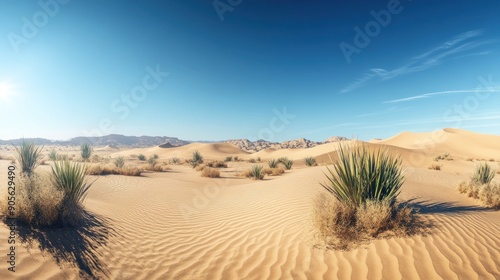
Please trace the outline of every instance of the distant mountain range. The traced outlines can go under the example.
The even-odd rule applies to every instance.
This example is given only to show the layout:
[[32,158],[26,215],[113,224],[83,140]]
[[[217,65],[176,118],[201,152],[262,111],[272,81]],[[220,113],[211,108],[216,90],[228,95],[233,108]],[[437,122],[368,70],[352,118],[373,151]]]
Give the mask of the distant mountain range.
[[[188,141],[179,139],[175,137],[157,136],[127,136],[116,134],[98,137],[76,137],[69,140],[51,140],[43,138],[25,138],[24,141],[33,142],[38,145],[78,146],[89,143],[95,146],[130,147],[148,147],[157,146],[166,147],[187,145],[193,142],[204,143],[212,143],[219,142],[232,144],[246,151],[259,151],[263,149],[282,149],[309,148],[326,143],[347,140],[345,137],[332,137],[323,142],[316,142],[302,138],[294,140],[281,142],[271,142],[263,140],[251,141],[247,139],[241,139],[221,141]],[[0,140],[0,145],[18,145],[22,143],[23,139],[14,139],[10,140]]]
[[[89,143],[95,146],[110,146],[121,147],[125,146],[130,147],[148,147],[161,145],[166,143],[170,143],[174,146],[181,146],[191,143],[188,141],[181,140],[175,137],[145,136],[127,136],[115,134],[98,137],[76,137],[66,141],[43,139],[45,138],[26,138],[25,141],[33,142],[38,145],[50,145],[73,146],[77,146]],[[18,145],[22,143],[23,139],[15,139],[11,140],[0,140],[0,145],[12,145],[10,144]]]

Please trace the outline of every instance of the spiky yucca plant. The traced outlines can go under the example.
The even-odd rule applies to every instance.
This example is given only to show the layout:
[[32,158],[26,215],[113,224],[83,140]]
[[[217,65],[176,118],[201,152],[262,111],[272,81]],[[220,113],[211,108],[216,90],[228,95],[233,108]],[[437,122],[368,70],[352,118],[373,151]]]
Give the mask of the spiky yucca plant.
[[310,156],[309,157],[305,157],[304,160],[305,164],[308,166],[316,166],[317,164],[316,159],[314,157]]
[[366,146],[355,146],[349,149],[340,143],[338,153],[339,158],[337,162],[333,163],[334,171],[328,168],[329,174],[325,174],[329,182],[326,184],[321,184],[326,190],[335,196],[338,201],[348,206],[357,208],[364,204],[367,200],[382,202],[387,202],[393,205],[399,193],[404,181],[404,177],[402,173],[400,156],[391,156],[387,150],[369,151]]
[[278,166],[279,162],[279,160],[274,159],[270,159],[267,161],[269,168],[276,168]]
[[81,156],[84,161],[88,161],[88,160],[92,154],[93,150],[92,146],[89,144],[82,144],[81,147]]
[[87,184],[85,181],[85,176],[87,172],[87,167],[79,163],[67,161],[56,161],[52,167],[52,173],[55,186],[60,190],[63,191],[64,196],[63,201],[63,207],[80,206],[83,202],[88,191],[92,184]]
[[42,157],[43,157],[42,152],[43,147],[38,147],[32,142],[25,142],[24,139],[20,147],[14,146],[16,151],[16,155],[15,155],[17,162],[20,166],[21,172],[26,174],[30,177],[34,169],[38,166],[40,162]]
[[286,170],[290,170],[291,169],[294,162],[293,160],[288,160],[288,159],[282,162],[282,163],[284,166]]
[[492,169],[490,165],[489,166],[486,162],[482,162],[484,163],[477,165],[474,173],[471,179],[472,182],[475,183],[483,185],[484,184],[489,184],[493,179],[495,175],[495,170]]
[[203,157],[200,152],[196,150],[192,154],[191,164],[193,167],[193,168],[202,163],[203,163]]
[[264,170],[262,165],[253,165],[251,168],[249,175],[249,177],[255,180],[261,180],[264,178],[265,174]]

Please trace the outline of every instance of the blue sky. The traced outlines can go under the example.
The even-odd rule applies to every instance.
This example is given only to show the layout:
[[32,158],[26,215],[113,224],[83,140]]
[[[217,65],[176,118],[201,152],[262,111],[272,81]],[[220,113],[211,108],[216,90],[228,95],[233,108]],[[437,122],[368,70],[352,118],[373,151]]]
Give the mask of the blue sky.
[[191,140],[215,140],[241,138],[281,141],[302,137],[319,141],[334,135],[366,139],[389,137],[403,131],[430,131],[446,127],[456,127],[484,133],[500,134],[500,3],[496,1],[325,1],[198,1],[112,1],[42,0],[37,1],[1,1],[0,7],[0,139],[35,137],[57,139],[114,133],[129,135],[173,136]]

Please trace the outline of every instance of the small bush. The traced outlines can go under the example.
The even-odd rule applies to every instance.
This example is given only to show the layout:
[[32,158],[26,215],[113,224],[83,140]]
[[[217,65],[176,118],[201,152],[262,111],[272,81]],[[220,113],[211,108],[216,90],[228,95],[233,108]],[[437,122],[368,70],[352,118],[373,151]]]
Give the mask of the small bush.
[[198,171],[202,171],[207,167],[204,165],[199,165],[195,167],[195,170]]
[[447,153],[444,153],[446,154],[439,155],[434,158],[435,161],[443,160],[447,160],[450,161],[454,159],[449,155],[451,154]]
[[123,168],[125,164],[125,158],[121,156],[118,157],[114,159],[114,163],[117,168]]
[[288,161],[288,158],[286,157],[280,157],[279,159],[278,157],[278,162],[282,164],[284,164],[284,162]]
[[121,168],[111,167],[99,164],[95,164],[88,166],[87,173],[87,175],[114,175],[135,176],[140,176],[142,172],[141,170],[137,168],[125,167]]
[[239,160],[238,156],[236,156],[232,159],[237,162],[238,160],[239,162]]
[[459,185],[458,190],[459,192],[475,199],[481,200],[487,206],[491,207],[500,208],[500,184],[488,183],[490,184],[478,184],[472,181],[468,182],[463,182]]
[[208,167],[221,168],[227,168],[227,164],[225,162],[219,161],[210,161],[212,162],[208,162],[207,165]]
[[441,169],[441,165],[437,164],[432,164],[432,165],[428,167],[428,168],[432,170],[436,170],[440,171]]
[[247,161],[250,163],[256,163],[256,160],[252,158]]
[[279,161],[275,159],[270,159],[267,161],[269,168],[277,168],[277,167],[279,163]]
[[244,173],[244,176],[255,180],[261,180],[264,178],[265,174],[263,168],[263,166],[259,165],[253,165],[251,168],[251,169]]
[[155,154],[152,156],[152,157],[157,160],[158,158],[159,160],[159,155]]
[[42,151],[43,147],[38,147],[32,142],[28,143],[23,140],[22,145],[21,143],[20,147],[15,146],[16,155],[15,155],[17,162],[20,166],[21,172],[29,176],[31,175],[33,171],[39,164],[43,156]]
[[283,162],[282,163],[284,166],[286,170],[290,170],[291,169],[294,162],[293,160],[286,160]]
[[317,166],[317,163],[315,158],[311,156],[309,157],[304,158],[304,161],[307,166]]
[[332,249],[340,249],[345,250],[355,246],[359,242],[376,238],[382,234],[387,235],[405,236],[413,233],[418,225],[415,210],[409,207],[398,204],[391,205],[389,200],[381,201],[376,201],[368,200],[364,202],[358,207],[351,205],[341,203],[333,197],[324,193],[319,193],[315,198],[312,219],[319,238],[326,247]]
[[286,170],[281,167],[276,167],[278,168],[264,168],[263,171],[266,174],[270,176],[277,176],[282,175],[285,171]]
[[233,160],[232,156],[227,156],[225,159],[226,162],[229,162]]
[[146,156],[144,154],[140,154],[136,157],[141,161],[145,161],[146,160]]
[[220,176],[220,172],[217,169],[209,168],[204,168],[201,174],[202,177],[217,178],[221,177]]
[[495,175],[495,171],[485,162],[483,164],[479,164],[476,168],[474,173],[471,179],[472,182],[478,184],[489,184],[493,179]]
[[53,149],[53,150],[50,151],[52,152],[49,152],[48,156],[51,161],[56,161],[58,157],[57,151]]
[[257,160],[257,162],[261,162],[261,157],[258,157]]
[[81,156],[84,161],[88,161],[92,154],[93,150],[92,146],[89,144],[82,144],[80,148],[81,150]]
[[153,156],[152,156],[148,159],[148,163],[151,168],[154,169],[155,165],[156,167],[157,162],[157,158],[156,158]]
[[204,163],[203,162],[203,156],[198,152],[200,151],[197,151],[193,152],[191,161],[190,162],[190,163],[194,169],[197,165]]
[[177,157],[172,157],[174,158],[169,159],[168,163],[171,164],[179,164],[181,163],[181,159]]

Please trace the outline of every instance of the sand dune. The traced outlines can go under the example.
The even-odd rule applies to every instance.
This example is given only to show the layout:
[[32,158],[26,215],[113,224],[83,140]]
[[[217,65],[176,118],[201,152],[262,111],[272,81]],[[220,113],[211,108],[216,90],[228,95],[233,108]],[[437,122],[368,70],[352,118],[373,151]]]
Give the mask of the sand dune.
[[[458,193],[454,188],[471,174],[475,163],[467,161],[463,157],[500,157],[500,137],[448,129],[439,132],[447,137],[434,148],[420,147],[414,141],[428,137],[432,134],[405,133],[376,143],[366,144],[373,149],[388,144],[391,151],[402,154],[407,177],[400,199],[409,201],[436,226],[429,235],[376,240],[351,251],[326,251],[311,248],[313,243],[309,224],[313,197],[321,188],[319,183],[324,181],[325,166],[307,167],[300,165],[278,177],[268,177],[261,182],[235,177],[234,172],[250,167],[249,163],[231,162],[218,179],[203,178],[189,166],[174,165],[168,173],[146,173],[141,177],[105,176],[98,179],[88,195],[85,207],[105,222],[95,231],[103,231],[99,241],[92,241],[97,245],[80,251],[83,260],[78,263],[62,260],[59,267],[55,259],[62,254],[56,250],[40,249],[41,238],[33,240],[32,248],[28,251],[25,244],[18,247],[18,270],[14,279],[78,279],[80,271],[86,267],[98,278],[123,279],[500,279],[500,212],[482,207],[479,203]],[[207,158],[222,159],[227,155],[237,155],[247,158],[275,158],[283,156],[298,160],[306,156],[313,156],[322,160],[330,154],[335,155],[336,144],[326,144],[308,149],[264,151],[250,155],[229,144],[191,144],[184,147],[137,149],[110,154],[114,156],[143,153],[147,155],[155,153],[165,158],[175,156],[187,158],[197,149]],[[433,161],[434,154],[447,151],[454,157],[454,161],[442,161],[442,171],[429,170],[425,164]],[[4,264],[0,272],[0,279],[12,279]],[[0,236],[6,236],[8,232],[6,226],[0,226]],[[0,170],[6,170],[9,161],[0,161]],[[8,243],[1,241],[0,252],[6,252]],[[423,158],[422,163],[413,165],[416,158]],[[0,180],[5,181],[5,172],[0,172]],[[93,236],[84,235],[83,239],[93,240]]]

